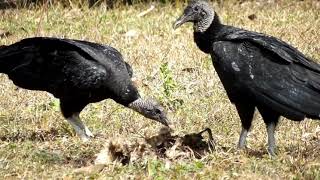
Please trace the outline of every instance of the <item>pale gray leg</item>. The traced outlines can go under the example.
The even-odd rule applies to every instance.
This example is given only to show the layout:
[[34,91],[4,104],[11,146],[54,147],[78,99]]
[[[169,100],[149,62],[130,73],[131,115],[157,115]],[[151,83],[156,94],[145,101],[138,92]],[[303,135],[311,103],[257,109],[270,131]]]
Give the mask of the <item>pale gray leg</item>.
[[67,121],[71,124],[74,129],[76,133],[83,141],[88,141],[91,137],[95,137],[94,136],[90,130],[86,127],[80,119],[79,114],[80,113],[76,113],[75,115],[74,113],[71,117],[67,118]]
[[242,129],[240,135],[238,144],[238,148],[241,149],[245,148],[247,135],[250,129],[254,114],[255,108],[254,104],[247,101],[243,102],[239,102],[235,103],[241,122],[242,126]]
[[246,144],[246,140],[248,132],[248,130],[244,128],[242,128],[240,135],[239,141],[238,144],[238,148],[240,149],[244,149]]
[[268,152],[271,156],[275,156],[276,155],[275,150],[276,147],[275,142],[275,131],[280,115],[276,112],[271,109],[264,107],[260,106],[258,108],[261,114],[266,125],[267,130],[268,142]]
[[271,156],[275,156],[276,155],[275,152],[276,145],[275,144],[275,137],[274,133],[275,135],[276,124],[274,122],[270,122],[272,123],[267,124],[267,128],[268,142],[268,151]]

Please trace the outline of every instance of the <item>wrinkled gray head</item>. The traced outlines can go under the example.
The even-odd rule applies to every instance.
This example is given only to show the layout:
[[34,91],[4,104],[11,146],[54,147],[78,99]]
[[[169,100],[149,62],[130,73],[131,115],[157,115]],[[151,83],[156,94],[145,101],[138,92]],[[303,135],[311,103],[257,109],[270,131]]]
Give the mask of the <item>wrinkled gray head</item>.
[[167,116],[165,112],[163,107],[153,100],[144,100],[140,98],[135,101],[131,103],[130,103],[128,107],[138,112],[144,116],[151,119],[159,122],[167,126],[168,126],[168,121]]
[[193,0],[188,3],[188,6],[184,9],[184,13],[179,17],[173,25],[173,28],[176,29],[186,22],[190,22],[194,23],[194,31],[199,32],[203,32],[207,30],[210,26],[213,21],[215,12],[207,2],[202,0]]

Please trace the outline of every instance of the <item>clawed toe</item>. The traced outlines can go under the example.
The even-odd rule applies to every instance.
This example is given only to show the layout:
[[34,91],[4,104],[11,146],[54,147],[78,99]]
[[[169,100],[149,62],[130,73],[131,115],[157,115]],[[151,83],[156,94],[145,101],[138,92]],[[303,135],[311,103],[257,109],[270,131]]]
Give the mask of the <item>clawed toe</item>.
[[86,136],[91,137],[89,138],[94,138],[94,136],[92,132],[86,127],[85,128],[85,132]]
[[94,135],[92,133],[89,135],[86,134],[81,136],[81,140],[84,142],[86,142],[90,141],[90,139],[94,138]]
[[268,149],[268,153],[272,159],[273,158],[276,157],[275,149],[274,148],[270,148],[268,147],[267,151]]
[[245,145],[242,146],[238,145],[237,148],[239,150],[243,150],[247,149],[247,146]]

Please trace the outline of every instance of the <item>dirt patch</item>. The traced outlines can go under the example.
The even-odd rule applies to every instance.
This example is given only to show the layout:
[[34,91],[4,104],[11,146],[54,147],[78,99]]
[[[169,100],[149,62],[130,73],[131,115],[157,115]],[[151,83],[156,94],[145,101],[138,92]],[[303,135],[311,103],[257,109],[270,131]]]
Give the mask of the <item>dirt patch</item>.
[[[93,165],[75,170],[76,173],[90,173],[102,170],[105,165],[117,163],[124,165],[131,163],[142,162],[147,158],[154,157],[165,159],[173,161],[180,159],[200,158],[211,151],[215,148],[215,144],[213,139],[211,130],[207,128],[202,131],[198,133],[192,133],[180,136],[181,135],[174,135],[171,129],[164,127],[159,131],[157,135],[133,140],[129,140],[125,138],[112,138],[107,141],[103,149],[98,153]],[[204,136],[206,133],[206,137]]]
[[[162,128],[158,135],[145,139],[147,144],[151,145],[151,150],[155,152],[158,157],[169,158],[173,159],[178,158],[180,153],[188,153],[188,157],[193,156],[196,158],[200,158],[207,152],[208,152],[214,148],[214,141],[213,141],[211,129],[207,128],[202,131],[198,133],[194,133],[183,135],[185,136],[173,135],[171,134],[171,130],[168,128]],[[208,134],[208,138],[206,141],[203,135],[206,131]]]

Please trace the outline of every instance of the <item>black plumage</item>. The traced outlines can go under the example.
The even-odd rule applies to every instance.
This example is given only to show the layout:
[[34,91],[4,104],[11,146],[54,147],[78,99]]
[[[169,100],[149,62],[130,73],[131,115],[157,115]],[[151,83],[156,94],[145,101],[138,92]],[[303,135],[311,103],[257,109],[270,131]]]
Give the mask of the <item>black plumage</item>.
[[301,121],[306,117],[316,119],[320,119],[320,65],[305,56],[295,48],[285,42],[273,37],[267,35],[238,28],[222,24],[217,15],[207,2],[198,0],[190,1],[183,14],[174,24],[174,29],[186,22],[190,22],[194,23],[194,40],[199,48],[206,53],[211,54],[214,67],[225,89],[230,100],[236,107],[242,123],[243,128],[240,135],[239,144],[240,149],[245,146],[245,140],[249,129],[250,129],[255,107],[259,110],[267,127],[268,137],[268,149],[270,154],[274,155],[275,142],[274,133],[279,117],[282,116],[295,121]]
[[166,117],[163,108],[151,101],[145,101],[141,99],[137,89],[133,84],[131,80],[133,72],[131,66],[124,61],[121,54],[115,49],[109,46],[99,44],[85,41],[43,37],[37,37],[20,40],[20,42],[7,46],[0,47],[0,73],[5,73],[12,80],[14,84],[25,89],[46,91],[51,93],[56,97],[60,99],[61,110],[64,116],[73,126],[78,134],[84,139],[93,135],[79,119],[79,113],[87,104],[97,102],[109,98],[114,100],[124,106],[132,108],[147,117],[158,121],[167,125]]

